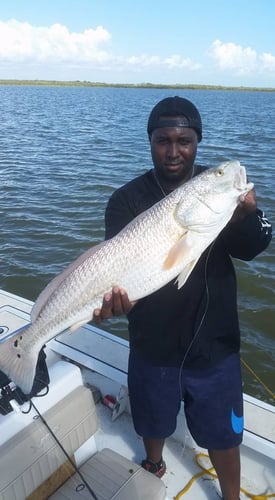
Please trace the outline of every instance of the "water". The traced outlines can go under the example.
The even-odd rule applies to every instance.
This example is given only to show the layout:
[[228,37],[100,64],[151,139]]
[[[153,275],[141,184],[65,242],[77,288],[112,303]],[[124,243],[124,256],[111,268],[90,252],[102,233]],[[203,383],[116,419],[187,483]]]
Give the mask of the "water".
[[[33,300],[47,283],[69,263],[89,247],[104,237],[104,209],[110,195],[114,189],[151,167],[150,151],[146,131],[147,117],[153,105],[163,97],[176,94],[174,90],[66,87],[13,86],[0,86],[0,102],[1,118],[0,127],[1,235],[0,288]],[[215,165],[226,159],[238,159],[246,165],[250,178],[256,185],[259,203],[274,224],[274,175],[272,171],[275,146],[274,93],[225,91],[179,90],[177,94],[191,99],[201,111],[204,127],[203,140],[199,147],[197,161],[207,165]],[[249,263],[236,262],[239,286],[239,308],[242,333],[242,354],[244,359],[271,391],[275,393],[274,363],[275,359],[274,326],[275,254],[273,241],[267,251]],[[274,403],[273,399],[255,377],[244,368],[244,388],[246,392]],[[127,336],[126,320],[120,319],[105,323],[104,328],[119,335]]]

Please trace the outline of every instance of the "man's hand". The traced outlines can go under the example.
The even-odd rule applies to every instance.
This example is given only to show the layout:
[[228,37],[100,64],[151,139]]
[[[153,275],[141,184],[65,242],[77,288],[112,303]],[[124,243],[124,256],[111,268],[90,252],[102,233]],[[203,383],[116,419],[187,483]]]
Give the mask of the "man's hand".
[[239,199],[239,203],[236,209],[233,214],[232,218],[230,222],[236,222],[239,220],[243,219],[247,215],[252,212],[256,212],[257,205],[256,194],[255,189],[251,189],[247,194],[243,195],[241,195]]
[[121,288],[114,286],[111,293],[106,293],[103,298],[102,307],[94,310],[93,320],[96,324],[100,324],[104,320],[116,316],[126,315],[132,308],[136,302],[130,302],[126,291]]

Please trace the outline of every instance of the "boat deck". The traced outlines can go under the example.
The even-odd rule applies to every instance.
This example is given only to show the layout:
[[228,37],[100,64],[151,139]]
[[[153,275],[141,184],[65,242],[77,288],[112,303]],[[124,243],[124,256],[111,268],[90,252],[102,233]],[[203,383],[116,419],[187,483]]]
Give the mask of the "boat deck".
[[[166,440],[164,455],[167,466],[167,472],[162,479],[166,487],[167,499],[206,500],[217,500],[221,497],[218,480],[206,473],[204,475],[199,463],[206,469],[211,468],[211,464],[208,458],[199,454],[206,454],[206,450],[199,449],[193,441],[187,428],[183,425],[184,417],[181,413],[178,420],[182,422],[175,435]],[[121,413],[116,419],[112,421],[112,410],[99,401],[96,406],[99,422],[99,428],[95,435],[95,440],[97,449],[111,448],[135,463],[139,464],[144,457],[144,452],[142,440],[134,431],[130,414],[126,411]],[[247,498],[246,492],[251,495],[261,495],[275,492],[274,461],[242,445],[242,487],[241,500]],[[84,380],[104,391],[106,381],[103,376],[84,369]]]
[[[117,338],[97,328],[86,326],[73,335],[65,333],[50,342],[47,348],[49,364],[62,357],[80,366],[84,382],[100,391],[101,396],[110,394],[120,401],[119,411],[115,413],[99,399],[96,408],[99,420],[99,427],[94,436],[97,450],[110,448],[138,464],[144,457],[143,440],[135,433],[132,422],[127,394],[127,372],[128,342]],[[167,466],[167,472],[162,479],[166,487],[167,499],[206,500],[216,500],[221,497],[218,481],[210,475],[203,472],[196,460],[207,470],[211,466],[209,459],[197,455],[206,451],[198,448],[193,441],[185,424],[183,407],[179,414],[177,431],[166,441],[164,456]],[[247,494],[252,495],[267,495],[275,492],[275,408],[246,396],[248,420],[253,425],[253,416],[257,415],[254,430],[246,429],[244,443],[241,448],[242,466],[242,487],[246,490],[241,493],[241,499],[247,498]],[[28,322],[32,303],[4,292],[0,292],[0,324],[6,327],[4,335]],[[182,495],[178,494],[186,487]]]
[[[130,415],[127,413],[123,413],[114,421],[112,421],[112,413],[109,408],[100,403],[96,405],[100,422],[100,427],[95,436],[96,442],[98,449],[102,449],[108,447],[115,451],[119,450],[121,454],[139,465],[144,458],[144,451],[142,439],[135,433]],[[164,456],[167,466],[167,471],[162,480],[166,487],[167,495],[167,499],[174,499],[184,487],[188,484],[192,477],[201,472],[201,470],[195,461],[196,453],[200,451],[189,447],[190,441],[188,432],[186,432],[186,445],[180,443],[176,438],[172,437],[167,440],[165,445]],[[194,481],[190,488],[181,498],[188,500],[216,500],[221,497],[218,482],[207,474]],[[202,461],[206,468],[211,467],[209,459]]]

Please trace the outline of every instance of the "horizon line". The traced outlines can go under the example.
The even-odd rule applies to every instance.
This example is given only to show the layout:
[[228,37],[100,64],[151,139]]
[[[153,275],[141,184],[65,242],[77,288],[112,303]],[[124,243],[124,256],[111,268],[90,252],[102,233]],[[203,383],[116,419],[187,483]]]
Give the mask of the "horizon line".
[[223,90],[262,91],[275,92],[275,87],[259,87],[223,85],[199,84],[182,84],[178,83],[174,84],[167,84],[146,82],[140,83],[112,83],[83,80],[56,80],[34,79],[0,79],[0,85],[28,85],[70,86],[93,87],[106,87],[129,88],[151,88],[170,89],[188,89],[197,90],[201,89],[218,90]]

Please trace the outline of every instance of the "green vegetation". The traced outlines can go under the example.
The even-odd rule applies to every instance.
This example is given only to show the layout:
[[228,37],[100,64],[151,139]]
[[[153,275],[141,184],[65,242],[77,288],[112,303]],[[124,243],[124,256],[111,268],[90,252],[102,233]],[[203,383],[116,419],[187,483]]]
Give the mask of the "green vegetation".
[[275,88],[265,88],[247,87],[241,86],[237,87],[231,86],[206,85],[190,84],[160,84],[144,83],[136,84],[110,83],[83,81],[66,81],[44,80],[0,80],[0,85],[14,85],[37,86],[56,86],[79,87],[100,87],[123,88],[135,88],[176,89],[208,90],[221,90],[244,91],[254,91],[275,92]]

